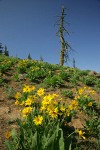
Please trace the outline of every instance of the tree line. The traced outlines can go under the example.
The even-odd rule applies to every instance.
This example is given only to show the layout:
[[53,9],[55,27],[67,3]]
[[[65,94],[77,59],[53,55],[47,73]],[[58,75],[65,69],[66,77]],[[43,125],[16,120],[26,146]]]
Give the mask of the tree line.
[[2,55],[9,56],[9,52],[6,45],[5,45],[3,48],[2,43],[0,43],[0,55]]

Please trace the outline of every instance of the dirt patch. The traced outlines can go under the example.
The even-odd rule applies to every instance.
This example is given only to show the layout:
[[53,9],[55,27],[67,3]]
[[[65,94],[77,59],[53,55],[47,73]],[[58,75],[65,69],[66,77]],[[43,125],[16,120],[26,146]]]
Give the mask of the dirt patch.
[[5,138],[5,134],[6,132],[12,130],[10,129],[15,128],[17,127],[16,123],[16,119],[19,118],[20,118],[20,109],[15,106],[13,100],[12,102],[8,100],[3,99],[2,95],[0,98],[0,150],[5,150],[5,143],[4,145]]

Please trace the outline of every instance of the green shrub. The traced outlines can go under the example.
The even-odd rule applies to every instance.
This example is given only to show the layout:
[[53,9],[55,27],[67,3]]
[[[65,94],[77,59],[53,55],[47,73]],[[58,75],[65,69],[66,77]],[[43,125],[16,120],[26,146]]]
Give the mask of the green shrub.
[[77,85],[79,80],[79,75],[74,73],[74,74],[71,75],[70,79],[70,83],[74,84],[72,85]]
[[89,86],[94,86],[95,84],[95,82],[96,78],[92,76],[87,76],[82,78],[83,83],[84,83]]
[[[43,80],[47,75],[47,74],[46,70],[38,68],[37,69],[31,70],[28,72],[27,77],[28,77],[30,81],[35,82],[42,82]],[[49,73],[48,72],[48,74],[49,74]]]
[[67,90],[63,90],[62,89],[61,94],[65,97],[73,98],[74,96],[73,95],[73,91],[69,90],[65,91]]
[[96,87],[99,88],[100,88],[100,79],[96,81]]
[[99,141],[100,135],[100,118],[99,118],[95,116],[95,117],[89,120],[86,120],[84,127],[85,127],[85,128],[88,132],[88,136],[90,137],[94,137],[98,138]]
[[60,70],[59,76],[63,79],[61,80],[69,81],[71,74],[68,72],[63,70],[61,72]]
[[89,74],[90,70],[79,70],[79,75],[82,76],[87,76]]
[[64,82],[60,76],[56,75],[52,77],[48,77],[44,79],[43,83],[45,84],[49,87],[61,87],[64,83]]

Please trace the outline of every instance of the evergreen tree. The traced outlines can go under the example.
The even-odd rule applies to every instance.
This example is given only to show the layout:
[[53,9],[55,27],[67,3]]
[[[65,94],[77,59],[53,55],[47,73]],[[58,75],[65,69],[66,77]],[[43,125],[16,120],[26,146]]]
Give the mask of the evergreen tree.
[[4,51],[4,55],[7,56],[9,56],[9,52],[6,45],[5,46]]
[[67,33],[69,36],[69,32],[65,29],[64,25],[65,23],[65,17],[66,13],[65,15],[65,10],[64,6],[62,6],[62,10],[60,18],[57,22],[57,25],[59,25],[59,29],[57,33],[57,34],[60,38],[61,45],[60,56],[60,60],[59,64],[62,65],[64,65],[64,62],[67,62],[69,57],[69,51],[71,48],[69,44],[67,44],[69,43],[65,41],[64,37],[64,33]]
[[32,60],[30,59],[32,59],[30,55],[30,52],[28,55],[28,59]]
[[0,54],[4,53],[3,52],[3,47],[1,42],[0,44]]
[[40,56],[40,61],[42,61],[43,63],[44,60],[42,56]]
[[73,57],[73,68],[76,68],[75,63],[75,59]]

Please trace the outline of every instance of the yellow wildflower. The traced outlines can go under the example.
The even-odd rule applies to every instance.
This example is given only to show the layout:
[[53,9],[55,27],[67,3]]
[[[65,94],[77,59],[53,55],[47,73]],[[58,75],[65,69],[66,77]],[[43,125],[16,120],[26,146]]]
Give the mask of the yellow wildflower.
[[28,114],[32,111],[32,107],[27,107],[22,110],[23,117],[27,117]]
[[62,101],[62,98],[59,98],[58,101]]
[[70,111],[74,109],[73,108],[72,105],[69,105],[67,109]]
[[33,121],[35,124],[36,125],[41,125],[43,121],[43,117],[40,115],[36,116],[35,117],[33,120]]
[[86,86],[84,86],[84,90],[86,90]]
[[46,110],[46,106],[44,105],[42,105],[40,109],[42,111]]
[[19,105],[19,101],[17,99],[15,102],[15,105]]
[[32,86],[31,89],[32,91],[35,90],[35,86]]
[[75,100],[72,100],[71,104],[70,105],[73,111],[74,110],[77,108],[78,104],[79,103]]
[[31,92],[31,88],[29,86],[25,85],[25,88],[24,86],[23,91],[24,93]]
[[22,101],[20,104],[21,106],[25,104],[25,101]]
[[21,97],[21,93],[19,92],[18,91],[15,95],[15,98],[18,99]]
[[51,113],[49,112],[55,108],[53,104],[52,103],[50,104],[46,107],[45,105],[46,109],[46,112],[49,113]]
[[74,99],[76,100],[80,99],[80,96],[78,95],[76,95]]
[[62,105],[60,108],[60,109],[63,113],[65,111],[65,107]]
[[50,104],[50,103],[52,99],[52,95],[49,94],[49,95],[44,96],[42,101],[42,105],[46,105]]
[[86,137],[83,135],[86,133],[81,130],[77,130],[77,131],[80,137],[81,136],[85,141]]
[[53,105],[57,105],[58,104],[57,100],[53,100],[52,103]]
[[70,116],[70,109],[66,109],[66,112],[64,116],[67,117],[65,116]]
[[53,95],[52,93],[52,98],[54,98],[58,97],[58,95],[54,93]]
[[31,106],[33,102],[33,99],[30,97],[29,96],[25,102],[25,106]]
[[37,90],[37,95],[39,96],[43,96],[44,94],[45,89],[43,88],[39,88],[41,89]]
[[84,95],[84,98],[88,98],[88,95]]
[[6,139],[9,139],[11,136],[11,132],[9,131],[8,130],[5,134]]
[[58,117],[58,108],[53,108],[48,112],[51,117],[52,119],[53,117],[53,119]]
[[91,94],[95,94],[95,91],[93,90],[90,91]]
[[81,87],[78,91],[79,95],[82,95],[84,91]]
[[90,108],[92,106],[92,102],[89,102],[88,105]]

